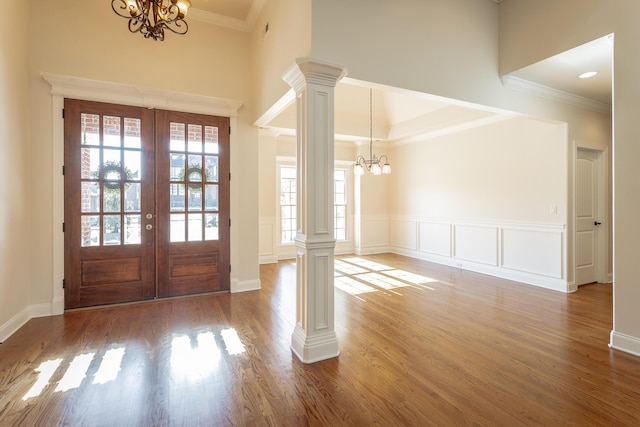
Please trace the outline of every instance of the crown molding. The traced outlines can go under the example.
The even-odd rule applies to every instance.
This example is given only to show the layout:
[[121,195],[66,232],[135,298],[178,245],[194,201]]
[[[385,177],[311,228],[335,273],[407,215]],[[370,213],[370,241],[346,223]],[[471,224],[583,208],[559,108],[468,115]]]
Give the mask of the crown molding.
[[192,9],[189,10],[189,18],[191,19],[209,24],[244,32],[250,32],[251,30],[246,21],[221,15],[216,14],[199,9]]
[[201,9],[190,8],[188,16],[196,21],[244,32],[250,32],[252,31],[263,8],[266,0],[254,0],[245,20],[234,18],[205,11]]
[[512,76],[504,76],[501,80],[505,88],[511,89],[545,98],[550,100],[567,104],[580,108],[602,113],[611,113],[611,105],[573,94],[546,86],[516,77]]
[[51,94],[60,96],[92,101],[116,103],[154,108],[231,117],[238,117],[238,111],[243,105],[241,101],[153,88],[102,81],[72,76],[60,75],[42,72],[40,76],[51,85]]

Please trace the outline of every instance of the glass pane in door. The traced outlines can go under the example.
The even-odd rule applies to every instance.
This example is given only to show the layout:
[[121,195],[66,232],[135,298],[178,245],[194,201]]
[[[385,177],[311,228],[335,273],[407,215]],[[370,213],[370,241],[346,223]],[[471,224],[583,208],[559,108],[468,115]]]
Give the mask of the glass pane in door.
[[80,175],[80,207],[81,211],[80,226],[81,230],[80,237],[82,247],[95,246],[132,245],[141,243],[141,208],[142,192],[141,188],[142,166],[141,119],[95,114],[81,113]]
[[170,204],[169,208],[172,213],[170,223],[170,242],[193,242],[218,239],[217,226],[217,216],[219,207],[218,198],[218,183],[219,177],[218,166],[219,162],[218,151],[218,131],[216,127],[193,124],[170,122],[169,160],[169,180]]

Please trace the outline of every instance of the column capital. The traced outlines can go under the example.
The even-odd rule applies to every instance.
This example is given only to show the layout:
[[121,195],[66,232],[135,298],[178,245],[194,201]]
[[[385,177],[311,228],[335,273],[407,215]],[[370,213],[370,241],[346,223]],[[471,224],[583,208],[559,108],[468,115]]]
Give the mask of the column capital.
[[297,93],[303,90],[309,82],[325,86],[335,87],[337,82],[347,75],[347,70],[342,65],[310,57],[302,57],[296,59],[295,64],[291,65],[282,77],[284,81],[292,87]]

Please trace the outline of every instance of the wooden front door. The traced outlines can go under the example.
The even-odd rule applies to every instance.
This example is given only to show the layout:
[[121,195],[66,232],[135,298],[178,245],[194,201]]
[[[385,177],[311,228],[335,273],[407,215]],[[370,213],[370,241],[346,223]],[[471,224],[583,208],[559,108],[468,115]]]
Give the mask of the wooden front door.
[[67,99],[65,107],[65,309],[229,289],[229,119]]

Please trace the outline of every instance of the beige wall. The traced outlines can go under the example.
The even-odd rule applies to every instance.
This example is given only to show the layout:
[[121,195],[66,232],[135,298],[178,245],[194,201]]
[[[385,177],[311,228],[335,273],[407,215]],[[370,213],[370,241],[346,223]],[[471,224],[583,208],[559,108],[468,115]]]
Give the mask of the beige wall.
[[614,75],[613,156],[614,268],[614,346],[622,346],[640,355],[640,288],[637,283],[640,272],[640,265],[636,258],[638,242],[640,238],[640,226],[637,213],[640,208],[640,179],[637,161],[640,155],[638,110],[640,112],[640,83],[637,78],[640,73],[640,25],[640,2],[633,0],[602,1],[594,0],[537,0],[534,7],[532,2],[524,0],[510,0],[505,2],[501,12],[501,71],[509,72],[577,45],[614,32]]
[[[295,58],[307,56],[311,54],[311,0],[268,0],[257,21],[251,36],[252,79],[251,85],[254,101],[253,122],[263,114],[291,88],[282,79],[283,74],[294,62]],[[265,28],[268,23],[269,30],[265,35]]]
[[[413,216],[434,219],[510,221],[563,224],[567,211],[566,181],[567,147],[566,131],[564,125],[535,121],[523,118],[514,118],[506,121],[416,143],[398,146],[394,153],[394,161],[397,166],[392,176],[395,184],[391,199],[395,215]],[[557,215],[550,214],[550,207],[557,207]]]
[[[31,285],[31,304],[50,304],[52,296],[52,208],[51,175],[59,172],[52,169],[52,105],[51,88],[41,77],[42,72],[106,81],[155,89],[237,100],[243,103],[233,138],[236,144],[232,163],[237,165],[231,184],[232,198],[232,222],[238,234],[238,242],[232,249],[232,262],[236,262],[232,275],[241,282],[258,281],[258,251],[256,242],[258,210],[257,182],[258,178],[257,131],[250,123],[249,53],[250,33],[228,30],[191,20],[189,34],[181,36],[168,33],[164,42],[155,42],[127,31],[127,21],[115,15],[107,3],[76,0],[67,1],[62,4],[39,0],[34,0],[29,29],[35,42],[31,46],[30,69],[33,167],[44,178],[33,181],[29,193],[34,195],[32,201],[33,210],[39,217],[30,224],[35,236],[31,246],[33,262],[40,267],[34,270]],[[238,258],[233,259],[234,250]]]
[[28,86],[28,43],[29,39],[28,24],[29,2],[10,2],[5,5],[5,12],[12,18],[0,25],[0,138],[0,183],[0,264],[0,343],[29,317],[29,313],[31,272],[37,264],[31,257],[30,245],[31,239],[38,240],[31,234],[30,227],[31,212],[29,195],[32,178],[40,178],[41,172],[30,161]]

